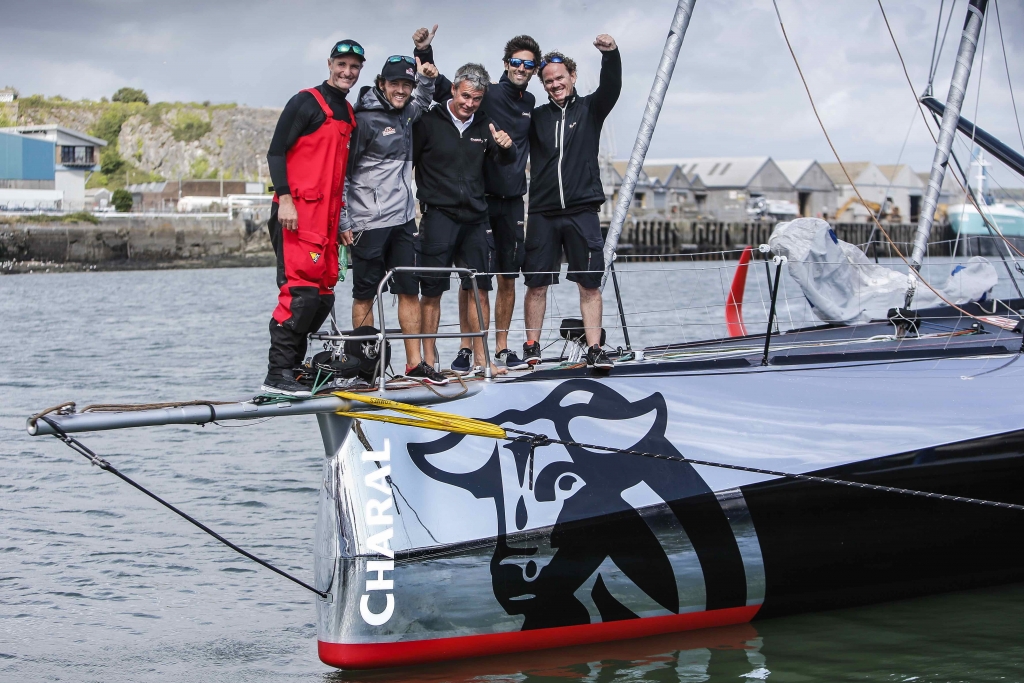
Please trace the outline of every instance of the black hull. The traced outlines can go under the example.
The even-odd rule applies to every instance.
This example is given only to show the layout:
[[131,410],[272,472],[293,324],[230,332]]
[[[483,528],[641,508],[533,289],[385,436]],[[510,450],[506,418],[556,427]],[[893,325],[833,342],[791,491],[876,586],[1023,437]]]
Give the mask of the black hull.
[[[815,610],[825,610],[1024,580],[1024,555],[1014,532],[1024,520],[1024,512],[795,480],[777,480],[741,487],[760,541],[766,580],[765,600],[756,618],[760,619]],[[857,481],[1024,505],[1024,430],[1007,434],[924,449],[824,470],[814,474]]]

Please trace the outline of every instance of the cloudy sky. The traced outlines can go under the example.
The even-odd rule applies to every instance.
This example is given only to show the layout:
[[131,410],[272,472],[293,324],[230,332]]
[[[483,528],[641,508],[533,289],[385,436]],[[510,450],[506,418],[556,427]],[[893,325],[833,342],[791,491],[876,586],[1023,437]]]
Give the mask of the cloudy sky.
[[[411,51],[410,34],[421,25],[441,24],[434,45],[439,66],[448,74],[465,61],[482,61],[497,77],[504,41],[519,32],[533,35],[544,49],[560,49],[579,61],[581,91],[596,87],[599,53],[590,43],[599,32],[612,33],[621,47],[625,72],[623,93],[608,123],[608,142],[618,157],[628,157],[675,6],[673,0],[522,0],[496,3],[456,0],[405,0],[268,2],[264,0],[177,0],[173,2],[90,0],[39,2],[2,0],[3,39],[0,43],[0,83],[16,86],[22,93],[96,99],[126,85],[144,89],[152,100],[213,101],[279,107],[296,91],[324,79],[328,50],[336,40],[351,36],[367,47],[370,65],[360,84],[366,84],[387,55]],[[649,157],[770,155],[775,158],[834,160],[810,109],[769,0],[700,0],[697,4]],[[915,103],[875,0],[778,0],[783,19],[826,124],[844,160],[895,164],[914,117]],[[982,61],[976,59],[965,114],[1012,147],[1022,149],[992,1]],[[882,0],[917,92],[926,84],[940,0]],[[1002,33],[1019,112],[1024,115],[1024,5],[1018,0],[1001,0]],[[958,0],[935,81],[935,93],[944,100],[967,1]],[[934,145],[918,115],[901,159],[921,171],[929,170]],[[1007,186],[1023,186],[1024,180],[996,168],[996,180]]]

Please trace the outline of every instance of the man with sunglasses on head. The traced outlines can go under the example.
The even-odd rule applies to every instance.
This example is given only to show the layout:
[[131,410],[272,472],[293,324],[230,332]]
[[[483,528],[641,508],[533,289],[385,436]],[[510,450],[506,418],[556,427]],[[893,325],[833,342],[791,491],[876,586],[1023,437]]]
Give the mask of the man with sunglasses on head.
[[[496,127],[493,121],[478,109],[490,85],[489,76],[483,66],[471,63],[458,68],[451,87],[452,97],[447,103],[433,106],[414,126],[413,145],[418,198],[423,212],[418,245],[418,265],[426,267],[451,267],[455,262],[481,273],[489,272],[490,250],[486,236],[489,226],[484,187],[484,165],[488,158],[495,158],[499,164],[508,165],[516,161],[516,151],[510,137]],[[421,312],[423,333],[435,334],[439,324],[441,295],[450,288],[450,277],[421,275]],[[489,299],[490,277],[481,274],[476,280],[486,330],[490,315]],[[483,340],[477,336],[473,341],[474,354],[484,362],[490,362],[483,353]],[[436,362],[434,344],[428,343],[424,345],[424,358],[429,365]],[[466,332],[477,332],[480,323],[474,311],[468,318]],[[473,290],[473,280],[466,276],[462,282],[462,290]],[[492,372],[505,373],[505,369],[492,365]]]
[[530,135],[531,179],[529,198],[529,228],[526,241],[526,256],[523,268],[527,292],[524,306],[528,340],[524,347],[524,359],[533,366],[542,359],[539,342],[546,306],[547,286],[557,283],[563,250],[569,263],[567,279],[577,283],[588,348],[586,359],[590,367],[607,370],[613,365],[601,347],[602,317],[601,280],[604,267],[603,242],[598,212],[605,199],[598,160],[602,125],[619,97],[622,83],[621,60],[614,38],[602,33],[593,43],[603,53],[598,89],[590,95],[580,97],[575,88],[577,76],[575,61],[558,52],[550,52],[544,56],[538,72],[550,102],[533,110]]
[[[387,59],[373,86],[362,87],[355,108],[357,127],[350,144],[348,173],[340,229],[342,242],[352,242],[353,290],[352,320],[353,328],[374,324],[373,305],[379,283],[392,267],[411,267],[415,265],[415,198],[412,192],[413,126],[430,106],[437,72],[433,64],[424,64],[414,57],[395,55]],[[419,283],[414,273],[396,273],[389,282],[390,292],[398,296],[399,323],[404,334],[420,333]],[[405,342],[406,358],[406,376],[434,385],[447,385],[448,379],[422,360],[420,340],[408,338]]]
[[269,370],[261,391],[297,397],[311,396],[310,388],[297,381],[296,369],[305,359],[308,333],[318,330],[332,310],[339,269],[337,248],[339,219],[350,138],[355,124],[354,112],[345,97],[357,81],[364,61],[364,49],[355,40],[344,40],[335,44],[328,58],[329,78],[318,86],[306,89],[291,98],[283,110],[273,136],[267,158],[275,193],[268,227],[277,258],[278,303],[270,322]]
[[[503,58],[504,70],[498,82],[487,89],[481,108],[512,140],[517,152],[515,164],[502,165],[491,159],[485,160],[484,175],[489,221],[496,259],[495,269],[499,272],[494,316],[496,332],[495,359],[510,370],[527,366],[508,346],[508,333],[515,303],[515,281],[523,265],[525,230],[524,197],[527,191],[526,167],[530,153],[529,138],[530,121],[536,98],[526,90],[542,55],[538,42],[528,35],[519,35],[506,42]],[[430,31],[423,27],[414,33],[415,53],[423,62],[433,62],[431,42],[437,29],[437,24]],[[465,340],[451,369],[460,373],[470,372],[474,364],[472,350]],[[467,316],[475,316],[475,307],[471,305],[468,292],[461,290],[459,302],[460,318],[463,330],[468,329]],[[436,81],[435,100],[443,103],[451,98],[450,84],[443,75]]]

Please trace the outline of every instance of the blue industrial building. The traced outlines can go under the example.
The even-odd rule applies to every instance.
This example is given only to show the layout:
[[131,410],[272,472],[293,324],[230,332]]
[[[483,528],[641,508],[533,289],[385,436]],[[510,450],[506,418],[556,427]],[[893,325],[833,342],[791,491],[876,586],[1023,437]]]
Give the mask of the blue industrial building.
[[55,143],[22,135],[0,132],[0,180],[17,181],[55,181]]

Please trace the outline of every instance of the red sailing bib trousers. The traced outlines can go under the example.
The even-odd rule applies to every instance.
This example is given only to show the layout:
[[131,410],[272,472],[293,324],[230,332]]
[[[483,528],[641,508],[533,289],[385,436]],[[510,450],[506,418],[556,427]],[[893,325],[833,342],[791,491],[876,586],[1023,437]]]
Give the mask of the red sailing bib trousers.
[[296,230],[282,229],[278,220],[270,228],[278,263],[277,281],[279,288],[278,304],[273,313],[271,325],[270,371],[292,369],[300,365],[306,353],[306,335],[319,329],[332,309],[339,270],[337,242],[349,143],[355,120],[352,107],[346,102],[352,123],[336,120],[330,107],[316,88],[303,90],[314,97],[326,116],[325,122],[313,133],[300,137],[287,152],[286,159],[289,186],[298,217]]

